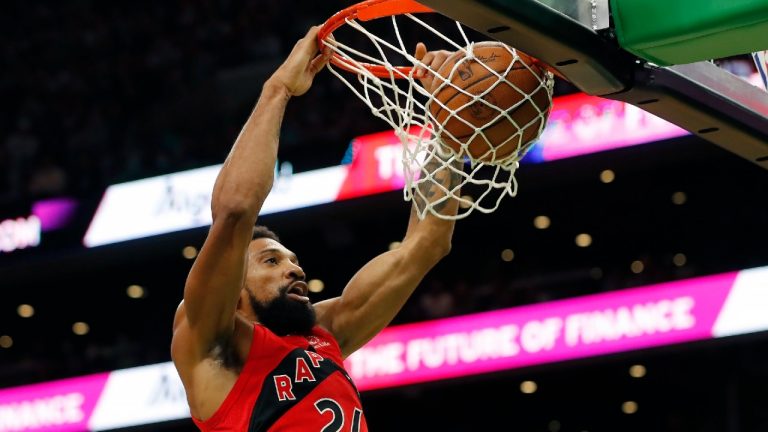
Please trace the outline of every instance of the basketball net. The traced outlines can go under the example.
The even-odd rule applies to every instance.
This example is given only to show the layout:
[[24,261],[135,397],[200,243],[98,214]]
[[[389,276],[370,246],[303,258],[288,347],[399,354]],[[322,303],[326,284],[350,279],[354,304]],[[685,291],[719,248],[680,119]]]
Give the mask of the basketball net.
[[[462,25],[456,21],[457,37],[452,39],[411,13],[432,12],[424,6],[412,1],[394,0],[369,0],[339,12],[326,22],[319,36],[321,43],[334,52],[328,69],[368,106],[372,114],[388,123],[403,143],[402,161],[405,175],[404,200],[413,200],[418,217],[422,219],[429,213],[439,218],[452,220],[464,218],[476,210],[486,214],[496,210],[505,196],[517,195],[515,173],[520,161],[543,131],[550,109],[554,79],[551,72],[534,71],[520,56],[514,48],[508,48],[513,60],[502,73],[485,66],[499,81],[476,95],[451,83],[453,76],[464,62],[475,61],[473,51],[474,43],[469,40]],[[455,62],[449,75],[444,77],[414,57],[403,41],[400,25],[407,22],[409,26],[417,26],[444,41],[448,50],[466,52],[465,58]],[[515,143],[513,152],[497,157],[495,152],[501,143],[492,144],[484,132],[485,127],[505,119],[512,123],[516,131],[505,142]],[[503,82],[521,93],[520,101],[505,110],[488,101],[485,96]],[[332,31],[343,25],[357,31],[373,44],[372,52],[364,52],[334,37]],[[485,125],[479,127],[468,122],[456,113],[477,103],[495,110]],[[524,66],[538,81],[538,87],[527,93],[505,78],[511,69]],[[456,91],[468,96],[468,103],[451,109],[434,97],[444,86],[452,86]],[[392,27],[390,42],[366,29],[363,23],[377,18],[389,18]],[[535,106],[539,114],[526,124],[518,124],[510,114],[526,102]],[[444,126],[452,119],[461,121],[474,131],[471,137],[456,138]],[[432,85],[434,92],[428,91],[414,75],[416,66],[428,70],[437,81]],[[489,151],[480,157],[471,153],[467,145],[479,139],[487,144]],[[456,215],[444,215],[440,210],[447,200],[458,200],[460,209]],[[548,101],[547,107],[537,107],[530,97],[542,88],[546,90]],[[432,103],[450,112],[441,122],[436,120],[429,110]],[[533,138],[522,141],[523,131],[538,123],[538,128]],[[440,136],[450,138],[462,147],[459,152],[441,142]],[[410,66],[392,66],[390,58],[403,59]],[[455,180],[446,183],[447,177]]]

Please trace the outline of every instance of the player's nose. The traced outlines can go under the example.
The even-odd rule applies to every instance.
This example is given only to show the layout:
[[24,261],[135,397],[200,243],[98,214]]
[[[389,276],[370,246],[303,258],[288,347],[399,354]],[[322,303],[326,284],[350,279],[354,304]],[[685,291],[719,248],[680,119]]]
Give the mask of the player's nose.
[[291,263],[288,268],[286,273],[286,277],[293,280],[305,280],[306,275],[301,267],[295,264]]

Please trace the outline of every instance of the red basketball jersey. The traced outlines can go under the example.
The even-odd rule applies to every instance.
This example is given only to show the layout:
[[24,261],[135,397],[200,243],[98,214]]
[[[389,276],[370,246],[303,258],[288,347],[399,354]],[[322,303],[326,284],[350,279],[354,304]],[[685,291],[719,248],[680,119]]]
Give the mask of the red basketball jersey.
[[309,336],[292,336],[279,337],[261,325],[255,323],[252,345],[244,366],[235,384],[219,408],[210,419],[203,421],[193,418],[196,425],[204,432],[318,431],[329,432],[365,432],[367,428],[358,392],[344,369],[340,347],[332,335],[316,325]]

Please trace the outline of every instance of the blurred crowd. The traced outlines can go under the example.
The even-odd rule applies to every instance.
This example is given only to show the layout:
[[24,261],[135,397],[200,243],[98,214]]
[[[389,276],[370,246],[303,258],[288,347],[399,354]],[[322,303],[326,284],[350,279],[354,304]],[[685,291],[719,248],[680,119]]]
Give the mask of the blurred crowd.
[[[6,3],[0,17],[3,39],[0,51],[0,204],[44,196],[100,194],[106,185],[221,162],[258,95],[261,83],[310,25],[320,23],[350,2],[303,2],[299,8],[291,2],[231,0],[179,0],[167,2],[142,2],[81,0],[62,2],[30,2],[16,0]],[[280,158],[291,160],[299,170],[326,166],[340,161],[344,146],[357,134],[381,130],[385,125],[375,120],[339,81],[329,76],[305,98],[291,105],[284,125]],[[736,69],[750,68],[739,63]]]
[[[66,194],[96,194],[109,184],[221,162],[258,95],[261,82],[312,24],[321,22],[346,2],[303,3],[300,8],[286,2],[233,0],[229,1],[105,2],[86,1],[40,2],[15,1],[5,4],[0,19],[3,37],[0,51],[0,204],[32,197]],[[312,93],[300,105],[316,107],[302,110],[302,116],[287,116],[283,144],[286,149],[347,142],[358,125],[341,105],[328,108],[326,104],[341,103],[331,93],[349,90],[329,86]]]

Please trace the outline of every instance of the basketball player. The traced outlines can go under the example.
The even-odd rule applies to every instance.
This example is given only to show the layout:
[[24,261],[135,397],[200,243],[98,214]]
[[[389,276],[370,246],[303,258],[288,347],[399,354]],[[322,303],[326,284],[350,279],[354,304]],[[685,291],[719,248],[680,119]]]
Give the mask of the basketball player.
[[[312,305],[308,299],[304,273],[296,256],[264,227],[253,228],[260,209],[271,188],[282,118],[289,98],[308,92],[314,77],[330,59],[329,53],[318,53],[316,26],[299,41],[284,63],[267,79],[255,108],[240,133],[215,182],[212,198],[212,227],[187,279],[183,301],[175,315],[171,354],[185,388],[193,420],[202,431],[367,431],[358,392],[343,368],[343,360],[383,329],[393,318],[428,271],[449,252],[454,223],[430,216],[420,221],[413,212],[401,247],[380,255],[359,270],[339,296]],[[436,70],[450,53],[427,51],[421,43],[415,55]],[[459,180],[447,172],[436,172],[434,176],[451,189]],[[453,200],[435,208],[446,214],[456,214],[458,204]],[[431,200],[443,196],[437,185],[420,192]]]

